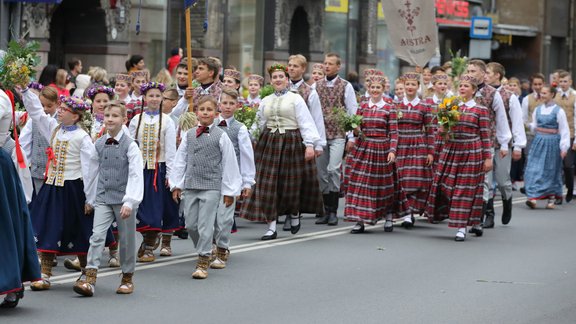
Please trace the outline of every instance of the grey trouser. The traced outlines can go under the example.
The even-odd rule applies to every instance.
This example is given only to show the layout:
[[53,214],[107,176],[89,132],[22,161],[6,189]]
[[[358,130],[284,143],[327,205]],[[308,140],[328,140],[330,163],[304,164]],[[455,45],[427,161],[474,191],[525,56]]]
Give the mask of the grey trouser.
[[215,223],[214,224],[214,239],[216,243],[217,247],[228,249],[229,247],[231,232],[234,221],[234,215],[236,204],[236,197],[233,202],[229,207],[226,207],[223,201],[223,198],[219,201],[217,214]]
[[330,192],[340,192],[341,170],[344,150],[345,148],[345,139],[338,138],[326,141],[328,142],[323,154],[316,159],[316,163],[318,172],[319,184],[322,194],[327,194]]
[[118,232],[120,248],[120,258],[121,268],[123,273],[134,273],[136,258],[135,252],[136,228],[136,216],[137,208],[133,209],[131,215],[126,219],[122,219],[120,215],[122,204],[114,205],[97,204],[94,208],[93,232],[90,241],[90,247],[88,252],[86,268],[91,268],[98,269],[102,255],[108,230],[113,222],[116,221],[118,226]]
[[[501,159],[499,152],[495,153],[493,163],[493,172],[492,170],[493,177],[497,184],[497,186],[501,193],[503,201],[512,198],[512,183],[510,175],[511,165],[512,159],[511,159],[513,151],[510,149],[505,157]],[[493,183],[492,179],[490,183]]]
[[222,198],[219,190],[184,190],[182,197],[182,203],[184,203],[184,213],[186,228],[189,233],[199,255],[204,256],[210,256],[212,249],[212,243],[214,231],[214,226],[218,209],[219,202]]

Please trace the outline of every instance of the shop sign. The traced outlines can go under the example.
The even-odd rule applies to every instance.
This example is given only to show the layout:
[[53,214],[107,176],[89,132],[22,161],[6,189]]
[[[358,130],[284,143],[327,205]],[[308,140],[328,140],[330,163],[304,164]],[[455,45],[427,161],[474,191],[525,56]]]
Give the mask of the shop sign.
[[453,18],[458,18],[465,19],[469,18],[469,5],[468,1],[454,0],[435,0],[435,4],[436,10],[438,16]]

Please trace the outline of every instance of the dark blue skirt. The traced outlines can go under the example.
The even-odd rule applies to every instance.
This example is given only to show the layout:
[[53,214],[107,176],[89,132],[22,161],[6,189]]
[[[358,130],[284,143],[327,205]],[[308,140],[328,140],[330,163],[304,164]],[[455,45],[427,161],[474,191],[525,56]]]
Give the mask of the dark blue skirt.
[[44,184],[35,200],[32,203],[31,211],[33,227],[35,232],[38,251],[43,252],[62,254],[86,254],[89,247],[89,239],[92,233],[93,219],[93,215],[85,215],[84,211],[85,201],[85,196],[83,188],[83,182],[80,178],[75,180],[66,180],[63,187],[59,187],[52,185]]
[[156,181],[157,185],[157,190],[154,189],[154,176],[155,170],[144,169],[144,193],[143,200],[140,205],[137,214],[137,230],[141,232],[150,231],[172,232],[181,228],[178,211],[180,207],[172,200],[172,194],[165,184],[166,176],[166,167],[164,162],[160,163]]
[[41,278],[40,269],[29,211],[17,172],[10,156],[0,149],[0,295],[22,290],[22,282],[39,280]]

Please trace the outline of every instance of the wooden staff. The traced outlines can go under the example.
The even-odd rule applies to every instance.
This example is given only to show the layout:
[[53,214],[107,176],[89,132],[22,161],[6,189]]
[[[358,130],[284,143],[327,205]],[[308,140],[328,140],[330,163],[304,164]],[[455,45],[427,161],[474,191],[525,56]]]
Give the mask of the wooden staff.
[[[191,37],[192,39],[191,30],[191,8],[187,7],[185,11],[186,37],[187,55],[188,83],[188,87],[192,86],[193,79],[192,62],[192,52]],[[188,111],[192,113],[194,108],[193,105],[193,97],[189,101],[189,106]]]

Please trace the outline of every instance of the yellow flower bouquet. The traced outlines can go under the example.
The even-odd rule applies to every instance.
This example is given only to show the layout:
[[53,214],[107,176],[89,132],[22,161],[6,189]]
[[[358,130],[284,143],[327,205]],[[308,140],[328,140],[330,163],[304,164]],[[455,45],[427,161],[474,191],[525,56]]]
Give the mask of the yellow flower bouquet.
[[462,101],[460,97],[453,96],[446,98],[440,103],[438,105],[437,111],[435,112],[438,124],[440,127],[440,134],[445,138],[450,135],[453,139],[452,128],[459,122],[462,112],[460,108]]
[[16,86],[26,87],[34,76],[36,72],[34,69],[40,62],[40,58],[37,54],[39,47],[38,42],[11,41],[8,45],[7,51],[3,58],[0,58],[0,84],[7,88],[12,88]]

